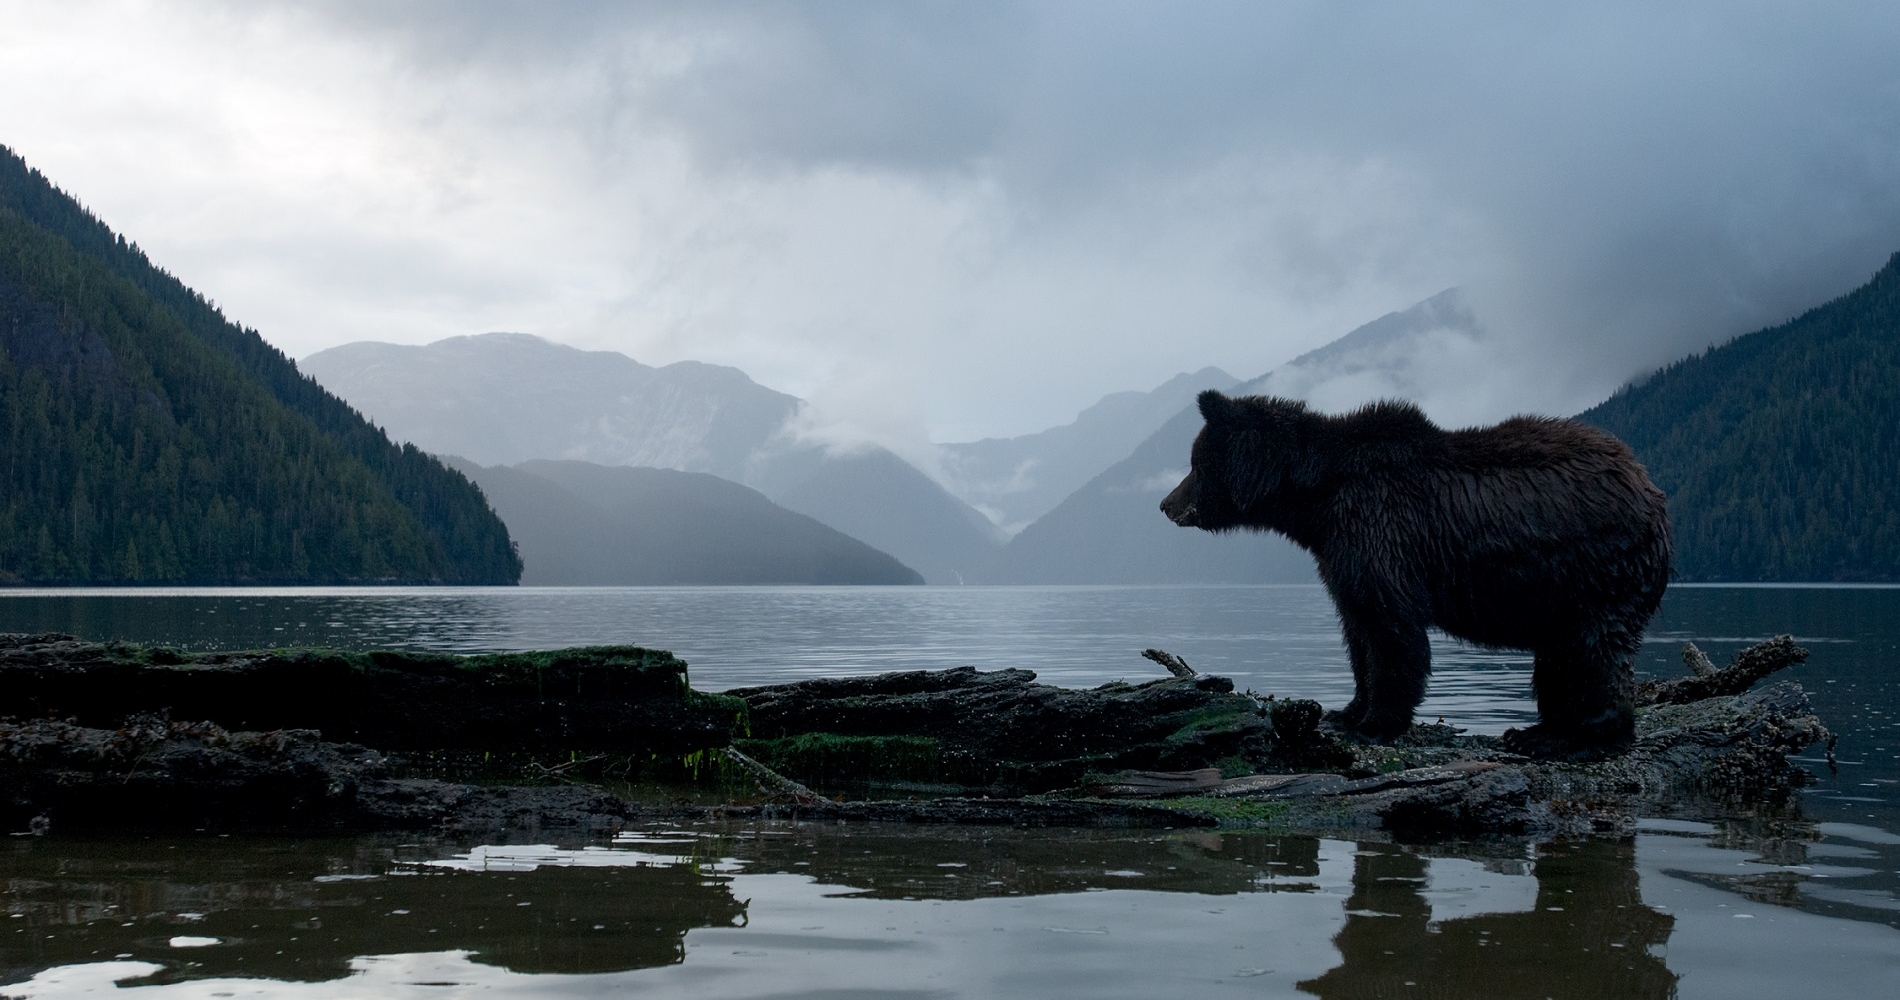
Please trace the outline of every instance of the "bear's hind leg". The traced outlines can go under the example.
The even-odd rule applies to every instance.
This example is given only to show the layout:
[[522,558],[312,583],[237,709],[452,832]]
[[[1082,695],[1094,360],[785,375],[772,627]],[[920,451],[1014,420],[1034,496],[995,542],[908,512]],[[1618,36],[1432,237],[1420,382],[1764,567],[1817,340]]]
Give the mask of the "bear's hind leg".
[[1633,740],[1634,730],[1632,650],[1625,650],[1601,642],[1581,649],[1543,649],[1536,652],[1532,679],[1541,721],[1528,729],[1507,731],[1503,738],[1508,749],[1530,756],[1582,759],[1625,750]]

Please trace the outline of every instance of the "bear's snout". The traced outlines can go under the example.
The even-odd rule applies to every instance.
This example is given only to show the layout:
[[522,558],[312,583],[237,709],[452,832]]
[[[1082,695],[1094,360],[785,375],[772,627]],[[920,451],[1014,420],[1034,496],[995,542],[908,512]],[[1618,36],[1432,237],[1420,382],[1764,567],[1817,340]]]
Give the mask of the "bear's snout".
[[1180,527],[1198,527],[1198,509],[1192,498],[1194,490],[1194,476],[1191,472],[1160,504],[1160,510],[1172,521]]

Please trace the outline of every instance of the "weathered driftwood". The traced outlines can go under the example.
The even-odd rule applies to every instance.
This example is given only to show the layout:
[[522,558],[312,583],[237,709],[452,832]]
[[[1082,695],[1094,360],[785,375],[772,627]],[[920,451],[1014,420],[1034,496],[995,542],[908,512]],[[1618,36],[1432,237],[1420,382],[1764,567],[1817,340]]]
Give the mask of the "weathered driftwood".
[[1197,672],[1187,664],[1185,660],[1173,654],[1154,648],[1149,648],[1142,651],[1142,656],[1161,665],[1168,670],[1171,675],[1177,677],[1192,677],[1197,676]]
[[1718,669],[1694,643],[1685,644],[1681,654],[1691,676],[1664,681],[1647,681],[1637,685],[1636,700],[1639,705],[1683,704],[1712,697],[1740,694],[1765,677],[1786,667],[1805,662],[1811,651],[1796,644],[1791,635],[1783,634],[1741,651],[1729,665]]
[[805,786],[789,779],[756,761],[737,749],[729,747],[721,752],[724,759],[746,772],[756,783],[760,792],[768,796],[782,797],[800,805],[813,805],[825,802],[824,798]]
[[148,716],[114,730],[83,727],[60,720],[0,721],[0,820],[11,830],[55,833],[79,830],[339,830],[466,826],[474,829],[555,827],[606,829],[633,813],[629,804],[597,789],[572,786],[496,787],[394,777],[386,756],[359,745],[324,742],[315,731],[230,732],[210,723],[181,723]]
[[[1784,682],[1751,692],[1662,707],[1639,714],[1637,741],[1628,753],[1590,763],[1536,761],[1504,753],[1487,737],[1455,737],[1436,746],[1371,748],[1359,765],[1342,773],[1259,775],[1227,780],[1211,789],[1174,798],[1173,805],[1228,814],[1229,821],[1288,828],[1378,828],[1407,833],[1540,833],[1621,830],[1640,813],[1689,798],[1779,802],[1812,778],[1787,757],[1828,737],[1799,686]],[[1255,803],[1257,810],[1223,810],[1219,803]],[[1392,769],[1366,775],[1368,769],[1381,766]]]
[[1087,791],[1092,794],[1115,797],[1146,797],[1159,798],[1209,792],[1223,786],[1223,778],[1219,768],[1205,768],[1188,771],[1176,772],[1134,771],[1122,772],[1088,786]]

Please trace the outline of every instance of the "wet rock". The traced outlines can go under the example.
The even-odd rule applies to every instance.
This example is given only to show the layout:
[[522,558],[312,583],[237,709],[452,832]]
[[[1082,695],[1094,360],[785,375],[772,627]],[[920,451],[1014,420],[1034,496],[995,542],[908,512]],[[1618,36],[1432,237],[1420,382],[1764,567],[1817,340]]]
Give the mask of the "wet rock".
[[229,732],[209,722],[176,722],[145,716],[113,731],[54,720],[0,721],[0,827],[46,833],[151,830],[253,831],[262,830],[330,831],[411,828],[483,830],[604,829],[632,814],[630,805],[597,789],[569,786],[482,786],[392,777],[388,757],[359,745],[323,742],[315,731]]

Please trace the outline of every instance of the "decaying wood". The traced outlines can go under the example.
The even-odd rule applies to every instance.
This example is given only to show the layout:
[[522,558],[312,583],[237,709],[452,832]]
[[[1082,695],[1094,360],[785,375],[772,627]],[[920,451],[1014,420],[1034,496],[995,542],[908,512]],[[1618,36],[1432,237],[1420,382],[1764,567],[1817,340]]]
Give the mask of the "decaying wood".
[[1089,790],[1095,794],[1114,797],[1158,797],[1200,794],[1217,789],[1223,783],[1219,768],[1203,768],[1184,772],[1122,771],[1090,786]]
[[1635,698],[1637,705],[1684,704],[1712,697],[1740,694],[1768,675],[1790,666],[1804,662],[1810,654],[1809,650],[1796,644],[1791,635],[1784,634],[1740,651],[1730,665],[1717,669],[1703,652],[1692,644],[1685,644],[1682,656],[1691,671],[1691,676],[1665,681],[1647,681],[1638,685]]
[[761,791],[770,796],[781,796],[803,805],[815,805],[829,801],[804,785],[787,778],[736,749],[729,747],[722,751],[725,758],[745,771],[754,779]]
[[1142,651],[1142,656],[1159,664],[1166,668],[1172,676],[1185,678],[1197,676],[1197,672],[1187,664],[1185,660],[1175,655],[1159,649],[1149,648]]

